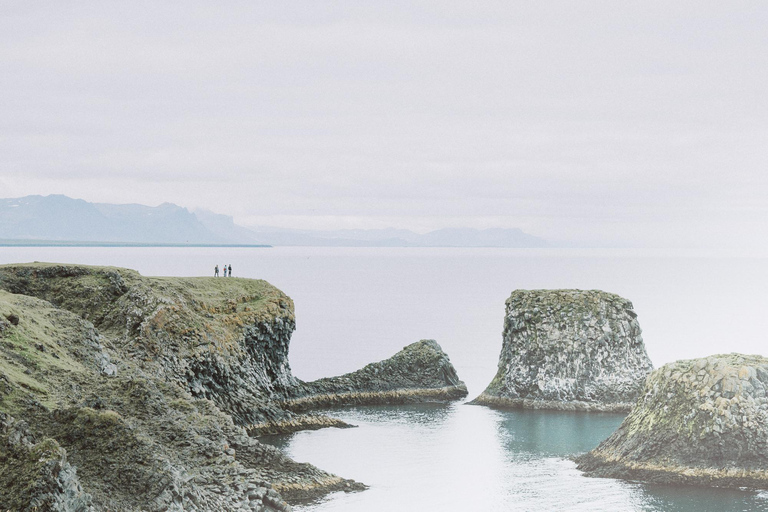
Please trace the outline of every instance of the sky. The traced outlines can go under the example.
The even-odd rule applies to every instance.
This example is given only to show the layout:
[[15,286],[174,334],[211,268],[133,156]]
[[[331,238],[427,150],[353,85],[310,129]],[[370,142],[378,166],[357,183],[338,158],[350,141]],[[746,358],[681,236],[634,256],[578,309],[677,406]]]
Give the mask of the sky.
[[232,215],[239,224],[323,229],[400,227],[421,231],[446,227],[517,227],[544,238],[636,246],[724,246],[768,249],[768,6],[767,2],[662,1],[537,1],[203,2],[49,2],[0,0],[0,197],[59,193],[96,202],[156,204],[167,202]]

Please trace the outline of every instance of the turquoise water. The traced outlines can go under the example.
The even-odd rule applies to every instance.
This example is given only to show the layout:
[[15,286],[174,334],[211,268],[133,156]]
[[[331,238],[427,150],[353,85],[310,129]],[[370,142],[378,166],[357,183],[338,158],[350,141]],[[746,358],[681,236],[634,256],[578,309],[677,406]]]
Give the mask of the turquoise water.
[[[648,352],[656,367],[673,360],[726,352],[765,353],[764,317],[768,307],[768,257],[730,257],[666,251],[515,249],[366,248],[87,248],[1,247],[0,263],[47,261],[130,267],[146,275],[212,275],[214,265],[232,264],[234,276],[266,279],[292,297],[296,305],[297,329],[291,341],[290,363],[295,375],[306,380],[345,373],[390,356],[408,344],[423,338],[435,338],[449,355],[474,399],[493,378],[500,349],[505,299],[517,288],[570,288],[603,289],[633,300]],[[541,412],[502,412],[480,407],[456,404],[449,406],[340,409],[333,413],[360,428],[304,432],[276,441],[293,457],[371,486],[363,493],[334,495],[321,502],[299,506],[303,511],[506,511],[510,510],[659,511],[768,511],[768,494],[714,489],[657,486],[583,477],[568,457],[593,448],[619,424],[621,416]]]
[[600,413],[596,414],[541,411],[500,411],[462,404],[440,405],[424,405],[360,407],[325,411],[359,426],[355,429],[327,429],[270,438],[264,441],[279,447],[296,460],[307,461],[342,476],[356,479],[370,486],[367,491],[352,494],[336,493],[316,502],[295,505],[294,509],[302,512],[383,511],[646,511],[715,512],[768,510],[768,494],[746,491],[651,485],[584,477],[568,457],[589,450],[610,434],[622,421],[623,415]]

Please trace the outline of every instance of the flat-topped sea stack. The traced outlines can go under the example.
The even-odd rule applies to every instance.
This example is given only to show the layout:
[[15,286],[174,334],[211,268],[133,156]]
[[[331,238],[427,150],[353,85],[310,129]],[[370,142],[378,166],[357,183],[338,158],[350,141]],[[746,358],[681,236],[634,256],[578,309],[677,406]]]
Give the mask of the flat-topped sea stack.
[[589,453],[577,458],[578,467],[590,476],[618,478],[660,483],[768,489],[768,358],[755,355],[728,354],[670,363],[652,373],[648,378],[643,395],[615,433]]
[[497,374],[484,392],[470,403],[496,407],[596,411],[629,411],[653,366],[646,352],[637,318],[631,302],[617,295],[597,290],[565,290],[515,290],[507,300],[502,345]]

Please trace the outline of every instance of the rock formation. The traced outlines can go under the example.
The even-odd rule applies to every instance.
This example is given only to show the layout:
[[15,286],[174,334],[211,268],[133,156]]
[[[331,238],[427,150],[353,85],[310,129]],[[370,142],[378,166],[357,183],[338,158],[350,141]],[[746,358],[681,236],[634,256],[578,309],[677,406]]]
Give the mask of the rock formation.
[[464,398],[467,394],[466,386],[459,379],[455,369],[447,356],[435,340],[422,340],[405,347],[394,356],[386,360],[369,364],[360,370],[337,377],[325,378],[295,387],[283,405],[290,410],[301,411],[312,408],[343,405],[378,404],[396,404],[429,401],[448,401]]
[[637,319],[631,302],[617,295],[595,290],[517,290],[507,299],[503,335],[503,342],[497,374],[484,392],[471,403],[491,406],[596,411],[628,411],[639,393],[652,365],[646,353]]
[[[243,428],[260,424],[251,434],[328,426],[348,426],[339,420],[316,414],[298,414],[284,406],[293,399],[309,397],[315,385],[294,379],[288,364],[288,345],[294,325],[293,304],[287,296],[264,281],[245,279],[145,277],[127,269],[34,263],[0,266],[0,414],[0,508],[31,511],[35,505],[57,510],[232,510],[289,511],[285,500],[307,499],[337,490],[360,490],[366,486],[286,458],[278,449],[260,443]],[[421,363],[421,350],[413,352],[418,369],[441,372],[414,382],[420,386],[432,383],[444,388],[450,379],[459,382],[451,365],[431,352],[436,365],[428,368]],[[396,372],[397,384],[377,384],[388,391],[410,384]],[[29,454],[43,453],[38,463],[29,462]],[[10,477],[12,468],[25,469]]]
[[589,475],[665,483],[768,489],[768,358],[752,355],[728,354],[667,364],[650,375],[645,386],[644,393],[617,431],[595,449],[577,459],[578,467]]

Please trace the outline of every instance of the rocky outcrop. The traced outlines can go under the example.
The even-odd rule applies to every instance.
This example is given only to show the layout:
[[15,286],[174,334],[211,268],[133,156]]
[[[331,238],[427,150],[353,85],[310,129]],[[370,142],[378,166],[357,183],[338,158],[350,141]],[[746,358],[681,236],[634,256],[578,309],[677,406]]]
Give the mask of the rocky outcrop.
[[[278,406],[286,390],[295,383],[287,363],[288,342],[293,319],[291,300],[262,280],[145,278],[125,269],[34,264],[0,267],[0,410],[29,426],[29,435],[61,449],[54,458],[63,470],[27,471],[0,491],[0,510],[21,510],[71,494],[72,479],[56,483],[55,478],[76,468],[77,482],[96,510],[147,511],[290,510],[284,499],[304,499],[338,490],[361,490],[364,485],[288,459],[278,449],[260,443],[239,426],[255,419],[296,417]],[[24,449],[13,449],[0,458],[0,474],[26,463]]]
[[289,410],[298,411],[322,407],[349,405],[396,404],[431,401],[450,401],[464,398],[467,394],[467,388],[459,378],[447,355],[435,340],[422,340],[405,347],[391,358],[378,362],[369,364],[360,370],[337,377],[326,378],[308,383],[302,383],[291,390],[290,397],[281,404]]
[[3,469],[0,473],[0,510],[12,510],[25,511],[43,510],[55,512],[94,512],[91,496],[83,491],[74,468],[66,461],[66,451],[54,440],[48,437],[39,441],[30,433],[28,426],[25,422],[18,422],[7,414],[0,412],[0,464]]
[[507,299],[502,347],[497,374],[484,392],[471,403],[499,407],[600,411],[628,411],[639,393],[652,365],[646,353],[636,315],[631,302],[616,295],[596,290],[517,290]]
[[642,396],[617,431],[592,451],[578,458],[578,467],[588,475],[664,483],[768,489],[768,358],[752,355],[729,354],[671,363],[655,371],[649,376]]
[[[303,383],[292,376],[288,362],[289,340],[295,325],[292,300],[264,281],[246,279],[145,277],[127,269],[36,263],[0,266],[0,411],[30,426],[30,436],[50,441],[61,469],[49,473],[24,472],[24,489],[65,489],[35,494],[0,494],[0,510],[40,502],[48,496],[71,496],[69,489],[82,489],[83,503],[98,510],[241,510],[281,511],[290,509],[285,500],[304,500],[331,492],[361,490],[366,486],[285,457],[278,449],[259,443],[255,435],[329,426],[348,427],[344,422],[318,414],[299,414],[295,412],[337,403],[387,403],[450,398],[467,394],[448,359],[434,342],[419,342],[389,360],[340,378]],[[0,459],[0,473],[22,461],[24,451],[16,448]],[[78,475],[56,484],[55,478],[70,473]]]
[[[0,266],[0,287],[16,294],[38,297],[91,322],[111,351],[134,363],[146,374],[179,383],[195,397],[210,399],[242,425],[285,416],[272,402],[298,383],[291,374],[288,358],[290,336],[295,327],[292,300],[264,281],[244,279],[182,278],[145,277],[132,270],[116,268],[44,264]],[[119,364],[112,368],[107,359],[102,358],[104,368],[119,372]]]

